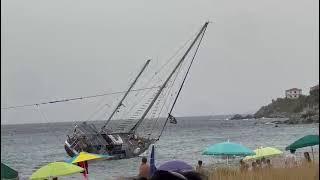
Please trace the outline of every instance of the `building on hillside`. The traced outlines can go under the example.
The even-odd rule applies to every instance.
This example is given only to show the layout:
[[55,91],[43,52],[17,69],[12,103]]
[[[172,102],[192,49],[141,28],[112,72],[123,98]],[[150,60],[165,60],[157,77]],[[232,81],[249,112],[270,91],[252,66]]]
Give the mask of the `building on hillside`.
[[319,83],[318,85],[311,87],[309,92],[316,90],[319,90]]
[[301,94],[302,96],[302,89],[294,88],[292,88],[285,91],[285,97],[291,99],[295,99],[300,97]]

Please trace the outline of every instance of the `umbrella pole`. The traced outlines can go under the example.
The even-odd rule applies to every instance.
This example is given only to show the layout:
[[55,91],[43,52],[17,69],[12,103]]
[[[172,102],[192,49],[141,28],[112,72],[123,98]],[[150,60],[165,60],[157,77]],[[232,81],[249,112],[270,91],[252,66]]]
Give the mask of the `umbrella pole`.
[[311,146],[312,153],[313,161],[314,163],[314,156],[313,147]]
[[228,165],[229,155],[228,157],[227,155],[227,167]]

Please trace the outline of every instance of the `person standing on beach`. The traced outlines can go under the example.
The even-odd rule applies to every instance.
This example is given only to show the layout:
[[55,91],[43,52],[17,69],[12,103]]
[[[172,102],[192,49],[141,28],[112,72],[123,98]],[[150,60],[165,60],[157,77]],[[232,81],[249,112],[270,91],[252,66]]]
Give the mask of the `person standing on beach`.
[[145,157],[143,157],[142,160],[139,170],[139,174],[138,175],[139,177],[143,177],[148,179],[149,177],[150,167],[148,163],[147,162],[147,158]]
[[310,163],[311,161],[311,160],[310,156],[308,152],[304,152],[305,162]]
[[266,168],[267,165],[265,157],[262,157],[261,162],[261,166],[262,168]]
[[304,156],[305,158],[303,162],[304,167],[305,166],[309,166],[311,163],[312,162],[310,156],[308,152],[304,152]]
[[203,164],[201,160],[200,161],[199,159],[198,164],[196,167],[196,172],[199,173],[202,179],[207,179],[206,172],[204,168],[203,169]]
[[266,162],[267,166],[265,166],[269,169],[273,168],[272,167],[270,159],[267,159]]
[[296,167],[297,165],[296,157],[295,152],[295,150],[291,149],[290,152],[291,153],[287,155],[285,159],[285,166],[288,168]]
[[262,164],[261,160],[257,159],[259,160],[256,160],[256,164],[258,169],[262,169]]
[[240,172],[244,172],[247,171],[247,165],[241,158],[240,163]]
[[84,179],[88,179],[88,162],[86,161],[81,161],[83,162],[78,162],[77,164],[78,166],[83,168],[85,170],[81,173],[83,173]]
[[196,167],[196,172],[197,172],[201,173],[199,172],[203,170],[202,165],[202,161],[200,160],[199,159],[198,164]]
[[252,163],[251,171],[257,171],[258,169],[257,164],[254,160]]

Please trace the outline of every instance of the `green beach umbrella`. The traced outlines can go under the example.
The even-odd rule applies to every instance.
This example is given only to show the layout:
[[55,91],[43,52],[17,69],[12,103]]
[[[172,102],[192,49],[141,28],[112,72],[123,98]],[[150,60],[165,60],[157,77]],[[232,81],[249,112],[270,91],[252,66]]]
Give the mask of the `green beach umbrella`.
[[313,159],[314,161],[314,155],[312,146],[317,145],[319,145],[319,135],[308,135],[306,136],[305,136],[297,140],[285,148],[285,150],[295,150],[297,149],[306,147],[311,146],[312,153]]
[[262,159],[264,156],[264,158],[271,157],[283,154],[283,152],[275,148],[269,147],[262,147],[260,148],[259,148],[253,151],[256,153],[256,154],[252,156],[247,156],[242,160],[251,160]]
[[17,179],[18,179],[18,172],[6,165],[2,163],[1,164],[1,180]]
[[301,148],[310,146],[319,145],[319,135],[309,135],[305,136],[297,140],[285,148],[285,150],[295,150]]
[[32,180],[41,180],[56,177],[62,176],[66,176],[82,172],[84,171],[84,169],[78,166],[71,164],[63,162],[54,162],[42,167],[35,172],[34,172],[30,178]]
[[204,150],[202,154],[204,155],[223,156],[227,156],[227,164],[228,162],[228,158],[231,156],[242,156],[255,155],[255,152],[244,146],[240,144],[233,143],[228,141],[229,142],[224,142],[215,144],[210,146]]

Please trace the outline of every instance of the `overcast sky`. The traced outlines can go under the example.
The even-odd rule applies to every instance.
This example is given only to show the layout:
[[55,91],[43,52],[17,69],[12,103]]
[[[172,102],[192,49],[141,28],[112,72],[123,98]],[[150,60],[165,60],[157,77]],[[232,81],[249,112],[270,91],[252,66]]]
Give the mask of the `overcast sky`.
[[[285,89],[295,87],[303,89],[303,93],[307,94],[310,87],[318,83],[319,67],[319,23],[319,0],[207,0],[199,1],[181,0],[177,1],[169,0],[154,1],[150,0],[120,1],[100,0],[85,0],[2,0],[1,5],[1,107],[39,102],[67,97],[73,97],[126,89],[132,77],[136,73],[147,58],[165,61],[186,40],[196,32],[206,20],[214,21],[208,28],[200,50],[185,87],[174,112],[175,116],[224,114],[254,112],[264,105],[270,103],[272,98],[283,97]],[[42,107],[50,121],[72,121],[87,116],[92,112],[95,102],[76,102]],[[1,123],[18,123],[43,122],[35,110],[30,109],[1,110]]]

